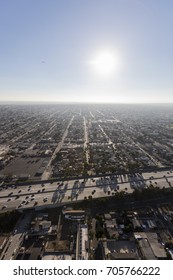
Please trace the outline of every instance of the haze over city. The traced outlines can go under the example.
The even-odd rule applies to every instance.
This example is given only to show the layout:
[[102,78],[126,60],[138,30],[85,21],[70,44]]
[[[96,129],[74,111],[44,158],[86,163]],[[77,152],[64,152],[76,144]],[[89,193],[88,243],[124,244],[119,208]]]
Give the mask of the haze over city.
[[[68,270],[59,261],[53,269],[46,264],[40,269],[33,265],[25,267],[17,264],[15,268],[7,266],[7,275],[36,275],[40,276],[67,275],[66,270],[72,271],[70,260],[150,260],[149,265],[127,266],[106,267],[109,276],[160,275],[167,269],[164,262],[164,271],[158,264],[155,268],[151,260],[173,260],[173,78],[172,29],[173,23],[172,14],[173,2],[157,0],[50,0],[8,0],[0,2],[0,191],[0,260],[68,260]],[[80,262],[74,277],[104,275],[102,266],[98,275],[94,266],[89,269]]]
[[[0,104],[0,111],[0,259],[5,260],[101,260],[140,260],[173,259],[173,136],[173,106],[145,104],[23,104]],[[20,268],[17,273],[22,273]]]
[[61,1],[33,0],[28,1],[16,0],[17,1],[8,0],[0,2],[0,20],[1,24],[0,33],[1,38],[0,53],[0,101],[14,101],[71,102],[134,103],[168,103],[173,102],[173,84],[172,79],[173,63],[172,45],[173,41],[172,30],[173,22],[172,13],[173,3],[169,1],[123,0],[124,1],[114,0]]

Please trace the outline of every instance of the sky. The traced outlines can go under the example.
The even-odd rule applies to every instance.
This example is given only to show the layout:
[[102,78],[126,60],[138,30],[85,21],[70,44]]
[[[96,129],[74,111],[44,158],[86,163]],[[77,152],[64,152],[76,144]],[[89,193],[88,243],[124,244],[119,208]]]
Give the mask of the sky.
[[0,0],[0,102],[8,101],[61,102],[141,103],[173,103],[173,1],[166,0],[48,0]]

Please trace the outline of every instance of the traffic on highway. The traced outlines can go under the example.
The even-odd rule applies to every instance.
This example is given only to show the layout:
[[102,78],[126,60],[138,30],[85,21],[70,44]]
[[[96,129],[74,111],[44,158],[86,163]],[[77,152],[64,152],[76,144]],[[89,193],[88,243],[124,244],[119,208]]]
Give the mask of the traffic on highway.
[[146,188],[150,186],[156,186],[162,188],[168,188],[173,186],[173,174],[172,170],[163,171],[147,173],[139,173],[118,175],[106,176],[85,179],[53,182],[23,185],[17,186],[17,184],[12,185],[8,186],[4,184],[0,186],[0,211],[7,211],[17,209],[21,209],[41,207],[50,207],[60,205],[65,203],[81,201],[85,199],[92,198],[106,197],[107,196],[115,195],[116,192],[132,193],[134,189]]

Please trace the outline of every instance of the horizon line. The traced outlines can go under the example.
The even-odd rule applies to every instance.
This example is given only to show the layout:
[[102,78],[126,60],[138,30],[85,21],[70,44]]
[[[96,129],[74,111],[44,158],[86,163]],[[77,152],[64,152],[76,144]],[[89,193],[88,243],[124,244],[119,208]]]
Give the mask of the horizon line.
[[173,102],[95,102],[89,101],[91,102],[73,101],[38,101],[26,100],[28,101],[20,100],[16,100],[18,101],[12,100],[6,100],[1,101],[0,99],[0,106],[1,104],[1,103],[6,104],[41,104],[90,104],[113,105],[119,104],[120,105],[173,105]]

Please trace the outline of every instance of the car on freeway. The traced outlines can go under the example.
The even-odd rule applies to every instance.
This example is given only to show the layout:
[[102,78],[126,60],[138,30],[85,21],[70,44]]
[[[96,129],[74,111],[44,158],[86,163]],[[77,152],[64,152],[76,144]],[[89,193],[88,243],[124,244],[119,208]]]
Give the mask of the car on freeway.
[[7,195],[10,196],[14,193],[12,192],[11,192]]

